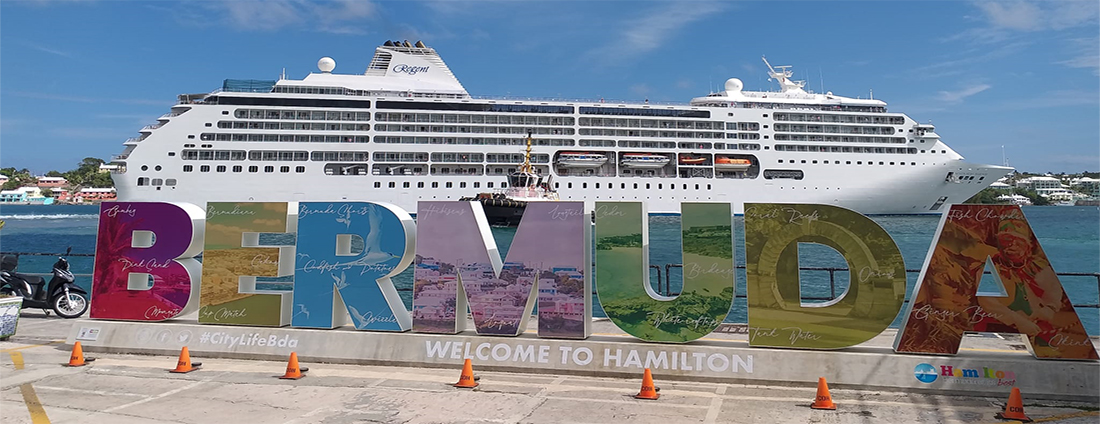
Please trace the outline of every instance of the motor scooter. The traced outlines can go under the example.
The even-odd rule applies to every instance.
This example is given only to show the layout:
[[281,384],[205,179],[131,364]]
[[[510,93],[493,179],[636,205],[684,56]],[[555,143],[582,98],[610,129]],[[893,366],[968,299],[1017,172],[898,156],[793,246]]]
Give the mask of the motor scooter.
[[0,294],[14,295],[23,297],[22,308],[40,308],[48,315],[48,309],[52,309],[58,315],[64,318],[75,318],[84,314],[89,306],[88,295],[85,290],[74,284],[74,276],[69,269],[69,264],[66,258],[73,248],[69,247],[64,256],[59,257],[53,266],[52,277],[48,285],[42,277],[22,274],[17,272],[18,260],[18,255],[6,255],[0,258]]

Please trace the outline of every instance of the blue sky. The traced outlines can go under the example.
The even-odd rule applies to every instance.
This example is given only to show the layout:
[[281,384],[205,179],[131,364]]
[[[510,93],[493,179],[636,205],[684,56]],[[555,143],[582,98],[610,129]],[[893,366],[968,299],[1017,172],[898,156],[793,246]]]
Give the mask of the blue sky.
[[376,46],[388,39],[422,40],[437,50],[472,95],[621,99],[683,102],[721,88],[726,78],[741,77],[748,90],[775,90],[759,57],[765,54],[773,65],[794,65],[797,79],[807,79],[807,88],[855,97],[873,96],[921,122],[932,121],[947,143],[973,162],[1002,163],[1002,145],[1011,165],[1028,172],[1075,172],[1100,170],[1100,7],[1096,1],[708,2],[555,1],[321,2],[305,0],[255,1],[4,1],[0,2],[0,167],[28,168],[37,173],[72,169],[85,156],[108,159],[122,151],[122,142],[169,110],[178,94],[206,92],[219,87],[224,78],[276,79],[285,67],[287,77],[299,79],[315,70],[318,58],[331,55],[337,62],[336,73],[363,73]]

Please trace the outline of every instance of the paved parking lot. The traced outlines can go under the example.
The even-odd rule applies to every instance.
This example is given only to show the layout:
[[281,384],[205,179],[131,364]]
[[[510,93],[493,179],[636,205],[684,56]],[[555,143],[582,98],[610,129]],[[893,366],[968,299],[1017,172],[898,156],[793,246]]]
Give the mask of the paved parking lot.
[[[568,376],[549,373],[530,374],[478,372],[481,385],[474,390],[452,388],[461,370],[302,363],[311,369],[302,380],[279,380],[286,367],[286,362],[191,358],[204,364],[201,370],[187,374],[170,374],[177,357],[89,353],[98,359],[87,367],[73,368],[61,366],[69,360],[70,347],[62,343],[72,323],[25,310],[16,336],[0,345],[0,421],[7,423],[315,423],[396,422],[406,423],[475,422],[497,423],[582,422],[680,423],[685,422],[855,423],[886,422],[894,423],[997,422],[993,414],[1004,410],[1005,399],[910,394],[906,393],[832,389],[831,394],[838,407],[836,411],[810,410],[814,388],[664,381],[654,375],[662,397],[655,401],[635,400],[642,379],[623,379]],[[1096,423],[1100,418],[1097,403],[1029,402],[1024,394],[1025,410],[1035,421],[1063,423]]]

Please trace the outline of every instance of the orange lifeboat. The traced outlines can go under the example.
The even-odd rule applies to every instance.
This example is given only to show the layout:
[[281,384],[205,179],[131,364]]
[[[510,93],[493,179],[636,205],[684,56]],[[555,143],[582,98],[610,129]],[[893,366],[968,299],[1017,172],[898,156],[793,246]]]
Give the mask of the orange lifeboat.
[[679,164],[684,165],[702,165],[707,161],[707,157],[692,157],[688,155],[680,155],[679,158]]
[[752,162],[748,159],[732,158],[720,156],[716,158],[714,167],[719,170],[732,171],[745,171],[751,166]]

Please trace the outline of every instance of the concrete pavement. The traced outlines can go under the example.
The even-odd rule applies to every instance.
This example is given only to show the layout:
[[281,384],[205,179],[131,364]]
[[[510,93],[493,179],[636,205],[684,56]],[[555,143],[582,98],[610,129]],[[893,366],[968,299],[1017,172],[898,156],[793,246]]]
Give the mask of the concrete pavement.
[[[177,357],[92,353],[98,359],[87,367],[65,368],[71,348],[62,344],[73,322],[24,310],[17,335],[0,344],[0,421],[7,423],[329,423],[379,422],[422,423],[453,422],[529,423],[552,422],[619,422],[646,423],[696,422],[845,423],[888,422],[892,423],[995,422],[994,414],[1004,410],[1005,399],[843,389],[831,390],[838,411],[819,411],[808,408],[816,393],[813,387],[783,387],[663,380],[658,373],[654,377],[662,397],[656,401],[633,400],[640,387],[640,379],[605,378],[558,375],[551,372],[515,373],[477,371],[482,386],[468,391],[449,386],[458,379],[459,369],[301,363],[310,369],[305,378],[295,381],[279,380],[287,363],[275,361],[191,358],[204,363],[201,370],[187,374],[170,374]],[[1096,423],[1100,417],[1097,402],[1029,401],[1024,392],[1024,409],[1033,419],[1061,423]]]

